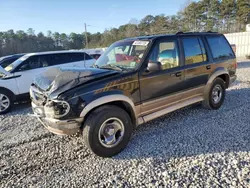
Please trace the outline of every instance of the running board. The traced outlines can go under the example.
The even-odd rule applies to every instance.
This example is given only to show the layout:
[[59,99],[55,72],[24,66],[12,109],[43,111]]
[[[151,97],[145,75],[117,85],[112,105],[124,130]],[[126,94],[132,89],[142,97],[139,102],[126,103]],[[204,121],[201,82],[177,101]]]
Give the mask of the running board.
[[[168,114],[169,113],[179,109],[190,105],[195,103],[203,101],[205,99],[201,96],[195,96],[197,97],[190,98],[186,100],[181,101],[166,108],[150,114],[148,115],[146,115],[142,117],[143,119],[143,123],[145,123],[152,120],[164,115]],[[142,121],[139,122],[142,123]]]

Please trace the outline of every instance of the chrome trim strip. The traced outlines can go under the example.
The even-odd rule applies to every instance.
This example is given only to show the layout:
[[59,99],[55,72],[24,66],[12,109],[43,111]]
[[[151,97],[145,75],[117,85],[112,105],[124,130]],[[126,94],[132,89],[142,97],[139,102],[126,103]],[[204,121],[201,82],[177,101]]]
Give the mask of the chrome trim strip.
[[175,96],[179,96],[184,94],[188,92],[196,92],[197,90],[204,89],[205,85],[204,85],[197,87],[182,91],[175,93],[174,94],[159,98],[158,98],[154,100],[152,100],[141,104],[144,106],[156,103],[156,102],[165,101],[165,100],[170,98],[171,96],[171,98]]
[[141,106],[141,113],[137,116],[144,116],[151,113],[158,111],[181,101],[190,99],[198,96],[203,97],[203,93],[204,91],[205,85],[202,85],[202,86],[195,88],[194,88],[180,92],[179,92],[175,94],[160,98],[144,103]]
[[201,96],[196,96],[196,97],[188,99],[189,100],[184,100],[181,102],[170,106],[166,108],[161,110],[145,116],[143,118],[145,123],[146,122],[147,122],[154,119],[169,113],[174,111],[176,110],[192,104],[203,101],[203,97]]

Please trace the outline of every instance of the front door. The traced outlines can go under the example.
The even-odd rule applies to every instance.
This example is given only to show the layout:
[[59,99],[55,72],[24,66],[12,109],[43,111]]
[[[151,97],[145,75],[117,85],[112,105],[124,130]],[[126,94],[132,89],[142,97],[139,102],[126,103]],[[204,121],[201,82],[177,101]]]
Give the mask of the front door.
[[20,64],[16,69],[14,73],[17,85],[19,92],[19,94],[24,94],[29,92],[29,89],[32,83],[35,76],[39,74],[47,69],[49,65],[49,61],[48,61],[46,56],[42,57],[43,56],[31,56]]
[[[177,38],[167,38],[156,41],[152,48],[148,58],[145,63],[150,61],[155,62],[161,62],[162,70],[155,72],[149,72],[143,67],[139,75],[141,96],[141,103],[142,101],[141,110],[141,115],[145,115],[153,112],[158,110],[166,105],[170,104],[170,103],[178,101],[181,97],[179,94],[183,89],[184,70],[180,58],[179,54],[180,54],[178,42]],[[145,67],[147,66],[143,65]]]

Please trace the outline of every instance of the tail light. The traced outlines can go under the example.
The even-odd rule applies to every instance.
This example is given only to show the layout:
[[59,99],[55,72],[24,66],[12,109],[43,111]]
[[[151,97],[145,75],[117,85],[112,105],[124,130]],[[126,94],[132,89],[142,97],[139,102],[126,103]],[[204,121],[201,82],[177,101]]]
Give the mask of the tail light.
[[238,65],[237,61],[236,63],[235,61],[234,68],[237,69]]

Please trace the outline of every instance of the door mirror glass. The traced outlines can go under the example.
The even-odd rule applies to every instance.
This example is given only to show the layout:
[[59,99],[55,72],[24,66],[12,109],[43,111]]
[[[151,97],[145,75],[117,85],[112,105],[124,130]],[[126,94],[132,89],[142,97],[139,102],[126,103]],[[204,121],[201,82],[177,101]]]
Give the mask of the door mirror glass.
[[160,62],[158,61],[149,61],[148,63],[147,70],[148,72],[152,72],[161,71],[162,70],[162,66]]

